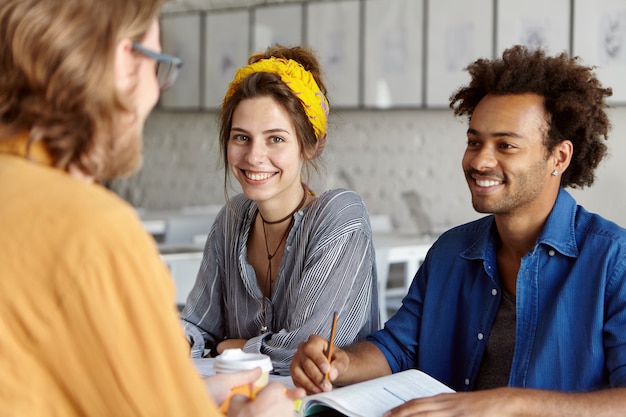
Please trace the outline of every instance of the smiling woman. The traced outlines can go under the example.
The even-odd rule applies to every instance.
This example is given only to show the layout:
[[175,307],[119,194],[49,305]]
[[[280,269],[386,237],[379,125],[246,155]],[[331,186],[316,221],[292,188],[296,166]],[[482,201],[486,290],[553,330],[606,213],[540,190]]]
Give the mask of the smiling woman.
[[250,57],[249,65],[238,70],[226,93],[221,114],[220,145],[225,165],[225,188],[231,175],[240,185],[243,193],[231,198],[216,219],[208,238],[201,267],[195,286],[188,298],[182,317],[192,349],[192,356],[202,356],[207,347],[214,356],[229,347],[270,354],[276,370],[287,370],[297,345],[314,333],[328,336],[328,323],[334,311],[340,312],[336,342],[340,347],[360,339],[379,327],[375,260],[368,212],[361,198],[349,190],[332,190],[316,195],[302,178],[303,173],[315,168],[326,141],[329,106],[318,60],[308,49],[300,47],[288,48],[277,46]]

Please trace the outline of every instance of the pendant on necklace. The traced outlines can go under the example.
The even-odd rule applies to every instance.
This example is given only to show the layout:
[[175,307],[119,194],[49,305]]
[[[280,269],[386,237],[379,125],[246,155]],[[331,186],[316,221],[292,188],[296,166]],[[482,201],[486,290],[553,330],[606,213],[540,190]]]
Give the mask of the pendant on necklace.
[[264,325],[260,329],[260,333],[261,335],[266,333],[268,331],[268,327]]

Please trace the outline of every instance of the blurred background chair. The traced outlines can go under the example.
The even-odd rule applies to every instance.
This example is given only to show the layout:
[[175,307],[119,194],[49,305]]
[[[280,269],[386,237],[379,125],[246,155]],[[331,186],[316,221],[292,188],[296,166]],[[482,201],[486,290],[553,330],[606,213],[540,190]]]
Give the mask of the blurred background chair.
[[170,270],[174,282],[176,293],[176,304],[180,312],[185,305],[187,297],[195,282],[201,264],[203,253],[202,251],[190,251],[184,252],[161,253],[161,258]]
[[388,215],[371,215],[370,219],[373,235],[373,239],[376,255],[380,315],[382,326],[390,316],[394,314],[401,305],[402,300],[407,292],[415,274],[422,263],[433,241],[429,236],[419,235],[408,235],[394,230],[391,219]]
[[203,255],[203,249],[208,235],[221,206],[193,206],[184,208],[179,212],[168,213],[165,219],[165,226],[163,238],[159,245],[161,257],[170,270],[176,288],[176,303],[180,311],[184,306],[186,299],[194,284],[199,270]]

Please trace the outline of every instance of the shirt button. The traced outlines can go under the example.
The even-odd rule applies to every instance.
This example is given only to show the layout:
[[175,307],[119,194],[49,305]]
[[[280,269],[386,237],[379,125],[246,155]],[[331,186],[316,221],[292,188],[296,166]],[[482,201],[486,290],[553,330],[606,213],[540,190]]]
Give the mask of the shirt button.
[[470,381],[467,377],[464,382],[466,386],[469,386],[470,382]]
[[291,246],[289,245],[287,246],[286,246],[285,250],[287,251],[291,251]]
[[550,249],[548,253],[551,257],[555,255],[555,251],[554,249]]
[[479,341],[480,340],[483,340],[484,336],[483,333],[478,333],[477,337]]
[[303,215],[303,211],[301,210],[299,210],[298,213],[301,217]]
[[493,296],[496,296],[498,292],[497,289],[493,288],[491,292]]

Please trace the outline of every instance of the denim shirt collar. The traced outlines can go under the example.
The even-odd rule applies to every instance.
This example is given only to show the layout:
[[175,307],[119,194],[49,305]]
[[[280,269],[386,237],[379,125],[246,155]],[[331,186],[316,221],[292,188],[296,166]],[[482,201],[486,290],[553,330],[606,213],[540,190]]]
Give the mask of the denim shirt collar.
[[579,251],[576,240],[575,225],[577,209],[577,204],[573,197],[564,189],[560,188],[555,204],[538,239],[537,244],[544,244],[550,246],[564,255],[575,258],[579,256]]
[[[574,199],[565,189],[561,187],[554,205],[547,219],[544,227],[536,243],[531,252],[534,252],[538,246],[542,244],[550,246],[565,256],[574,257],[578,257],[579,252],[575,235],[575,221],[577,209],[577,205]],[[495,253],[496,243],[498,239],[494,216],[488,216],[490,221],[482,222],[482,226],[477,232],[477,239],[463,252],[461,256],[468,259],[494,259]]]

